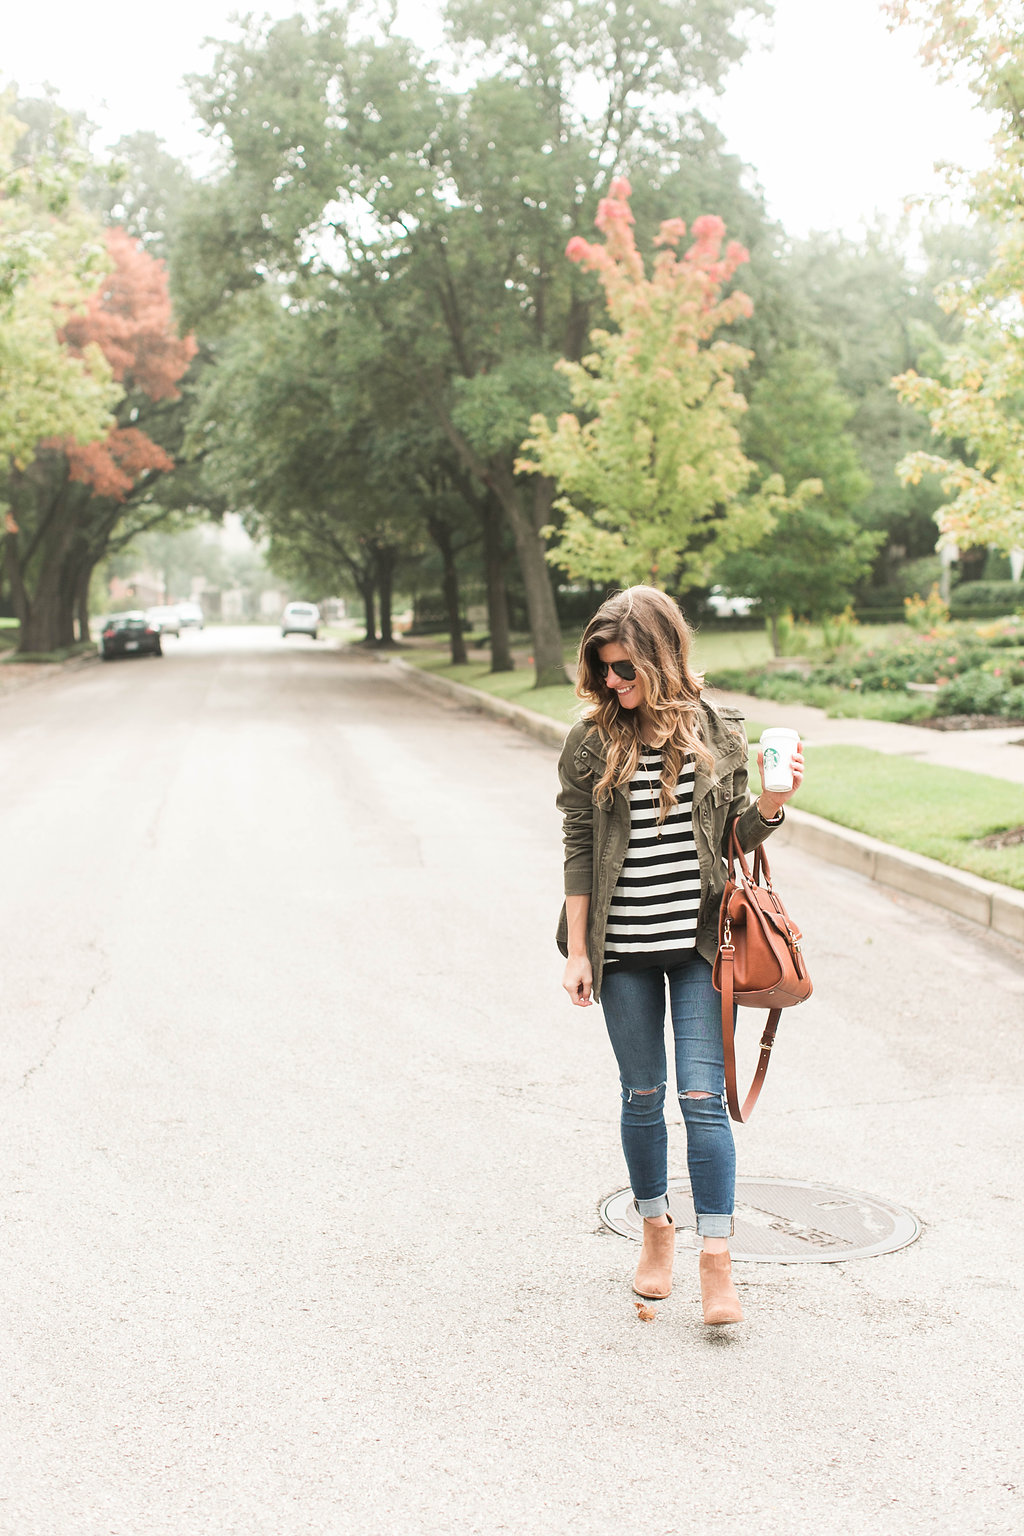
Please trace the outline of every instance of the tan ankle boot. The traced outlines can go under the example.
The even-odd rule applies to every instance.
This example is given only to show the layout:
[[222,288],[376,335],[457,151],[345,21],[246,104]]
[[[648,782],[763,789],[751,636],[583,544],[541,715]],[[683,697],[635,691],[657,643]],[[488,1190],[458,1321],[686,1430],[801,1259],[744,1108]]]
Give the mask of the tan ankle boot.
[[649,1299],[666,1299],[671,1291],[676,1232],[672,1218],[668,1216],[666,1226],[653,1225],[646,1217],[643,1222],[643,1245],[633,1284],[634,1293]]
[[705,1251],[700,1254],[700,1281],[704,1323],[717,1325],[743,1322],[744,1317],[731,1276],[731,1258],[729,1252],[711,1253]]

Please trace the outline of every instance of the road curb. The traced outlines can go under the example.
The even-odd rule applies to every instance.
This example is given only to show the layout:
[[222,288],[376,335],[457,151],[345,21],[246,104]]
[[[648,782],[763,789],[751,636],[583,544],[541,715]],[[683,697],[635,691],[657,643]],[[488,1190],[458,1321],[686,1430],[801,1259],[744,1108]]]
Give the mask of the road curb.
[[[825,860],[847,868],[882,886],[925,900],[1011,940],[1024,944],[1024,893],[889,844],[791,806],[776,841],[792,845]],[[442,698],[515,727],[545,745],[559,750],[568,728],[541,714],[424,670],[395,657],[378,655],[376,659],[395,669],[403,683],[431,697]]]
[[568,727],[541,714],[416,667],[399,658],[377,653],[375,659],[392,667],[408,685],[435,697],[445,698],[462,706],[512,725],[544,744],[559,750],[563,744]]

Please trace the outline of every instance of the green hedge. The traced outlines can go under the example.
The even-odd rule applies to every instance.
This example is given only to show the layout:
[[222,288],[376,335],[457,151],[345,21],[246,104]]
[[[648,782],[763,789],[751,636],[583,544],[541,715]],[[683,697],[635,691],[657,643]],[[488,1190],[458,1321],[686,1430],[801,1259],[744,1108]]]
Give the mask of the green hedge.
[[953,589],[950,600],[950,614],[968,617],[977,615],[996,616],[1013,613],[1024,607],[1024,583],[1015,583],[1011,581],[978,581],[965,583]]
[[886,624],[903,622],[907,618],[902,602],[897,606],[855,605],[855,615],[861,623],[872,624]]

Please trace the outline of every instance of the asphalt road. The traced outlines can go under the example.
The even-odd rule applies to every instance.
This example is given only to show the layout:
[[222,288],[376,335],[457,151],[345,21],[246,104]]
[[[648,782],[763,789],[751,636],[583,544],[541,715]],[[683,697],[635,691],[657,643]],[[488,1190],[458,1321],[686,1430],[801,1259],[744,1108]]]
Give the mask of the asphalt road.
[[[817,992],[783,1022],[772,1074],[751,1127],[738,1129],[741,1172],[814,1179],[896,1200],[922,1218],[923,1236],[897,1254],[836,1264],[737,1266],[749,1323],[720,1333],[699,1323],[694,1257],[682,1251],[677,1288],[650,1325],[637,1322],[629,1285],[636,1247],[598,1228],[597,1200],[625,1182],[617,1141],[617,1086],[599,1012],[569,1009],[552,936],[561,885],[554,754],[512,730],[406,692],[385,667],[272,631],[219,631],[168,642],[166,657],[113,663],[23,689],[0,703],[0,904],[2,1209],[0,1527],[5,1536],[464,1536],[672,1536],[697,1524],[728,1536],[1020,1532],[1023,1525],[1021,1104],[1024,962],[966,926],[774,843],[773,870],[805,934]],[[679,1125],[671,1131],[674,1171],[685,1171]]]

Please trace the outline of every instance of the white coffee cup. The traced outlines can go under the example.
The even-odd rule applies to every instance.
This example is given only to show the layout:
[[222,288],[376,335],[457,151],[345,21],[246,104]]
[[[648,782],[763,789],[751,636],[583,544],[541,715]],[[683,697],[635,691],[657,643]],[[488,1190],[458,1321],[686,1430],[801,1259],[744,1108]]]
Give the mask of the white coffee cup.
[[764,791],[784,792],[793,789],[791,759],[800,742],[799,732],[790,728],[774,727],[763,731],[760,738],[763,766],[762,771]]

